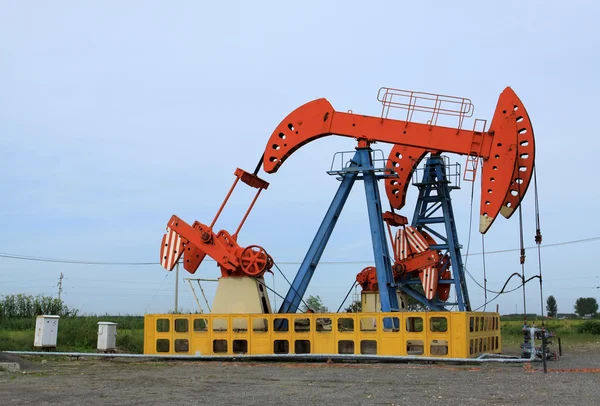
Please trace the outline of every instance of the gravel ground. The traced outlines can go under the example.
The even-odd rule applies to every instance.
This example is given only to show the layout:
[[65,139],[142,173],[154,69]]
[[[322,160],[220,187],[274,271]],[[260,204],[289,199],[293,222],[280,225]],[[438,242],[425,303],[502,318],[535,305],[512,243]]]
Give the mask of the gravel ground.
[[181,405],[210,404],[244,405],[249,404],[298,405],[315,404],[338,405],[440,405],[487,404],[508,405],[523,404],[564,405],[583,405],[600,404],[600,344],[570,351],[559,360],[549,362],[550,373],[543,375],[540,363],[520,365],[501,365],[343,364],[250,363],[137,361],[113,359],[86,359],[72,360],[54,357],[31,357],[22,364],[32,372],[18,373],[0,372],[0,405],[34,404],[87,405],[138,405],[158,404]]

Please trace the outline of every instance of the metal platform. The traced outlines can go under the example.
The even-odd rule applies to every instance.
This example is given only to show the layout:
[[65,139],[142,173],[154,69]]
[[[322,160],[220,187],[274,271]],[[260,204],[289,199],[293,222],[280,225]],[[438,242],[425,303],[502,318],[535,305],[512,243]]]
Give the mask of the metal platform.
[[[405,356],[447,358],[474,358],[484,353],[500,353],[502,348],[499,319],[499,314],[479,312],[389,312],[381,313],[228,314],[185,314],[149,314],[145,316],[144,341],[144,354],[169,355],[235,355],[286,354],[355,354],[389,356]],[[397,326],[391,329],[385,326]]]
[[398,177],[397,173],[388,167],[389,159],[385,158],[382,150],[370,150],[370,164],[366,165],[358,166],[354,158],[356,154],[356,151],[344,151],[336,152],[333,157],[331,167],[326,174],[339,176],[338,180],[342,180],[343,175],[350,173],[358,173],[356,180],[362,180],[363,178],[361,174],[366,171],[376,174],[377,179],[393,177]]

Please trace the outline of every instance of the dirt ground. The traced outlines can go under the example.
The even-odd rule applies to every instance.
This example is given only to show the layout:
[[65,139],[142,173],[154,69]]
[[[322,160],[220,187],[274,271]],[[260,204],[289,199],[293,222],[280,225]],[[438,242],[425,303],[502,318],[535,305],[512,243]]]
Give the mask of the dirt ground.
[[[36,404],[85,405],[146,405],[150,404],[187,405],[211,404],[244,405],[250,404],[291,405],[321,404],[326,405],[454,405],[472,404],[505,405],[533,404],[554,405],[585,405],[598,404],[600,397],[600,344],[577,349],[563,355],[559,361],[549,361],[549,374],[541,372],[541,363],[514,365],[373,364],[281,363],[158,361],[140,361],[117,359],[72,359],[47,356],[19,358],[26,372],[0,372],[0,405]],[[4,354],[5,361],[15,357]]]

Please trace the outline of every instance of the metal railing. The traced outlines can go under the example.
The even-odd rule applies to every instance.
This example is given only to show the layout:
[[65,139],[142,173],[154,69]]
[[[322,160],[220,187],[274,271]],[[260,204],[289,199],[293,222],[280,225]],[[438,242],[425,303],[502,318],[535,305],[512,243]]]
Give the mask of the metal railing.
[[[448,156],[443,155],[439,157],[443,158],[443,165],[444,175],[451,189],[460,189],[462,176],[461,164],[457,162],[451,163]],[[416,186],[423,185],[423,176],[425,171],[427,167],[427,160],[423,160],[420,166],[419,166],[413,171],[412,178],[412,184]],[[415,163],[416,166],[416,160]]]
[[370,151],[372,167],[356,166],[352,167],[352,159],[355,155],[357,151],[344,151],[336,152],[333,156],[330,170],[326,172],[331,175],[342,175],[348,172],[360,172],[366,170],[371,170],[377,173],[384,173],[390,176],[397,176],[394,170],[389,168],[388,165],[389,159],[386,158],[383,151],[379,149]]
[[416,112],[432,114],[426,123],[430,125],[437,125],[438,119],[440,115],[458,117],[457,129],[461,129],[463,124],[464,118],[472,117],[474,110],[474,106],[471,100],[467,98],[445,95],[423,92],[418,92],[406,90],[383,87],[378,90],[377,100],[382,103],[382,108],[381,117],[387,119],[391,108],[406,110],[406,115],[403,119],[407,122],[412,122],[414,113]]

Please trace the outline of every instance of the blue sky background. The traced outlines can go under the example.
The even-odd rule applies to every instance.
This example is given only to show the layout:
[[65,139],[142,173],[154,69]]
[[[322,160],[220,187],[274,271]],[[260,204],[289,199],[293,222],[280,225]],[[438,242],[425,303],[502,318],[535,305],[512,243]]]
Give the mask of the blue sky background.
[[[600,8],[595,1],[414,2],[402,1],[201,2],[109,1],[14,2],[0,0],[0,166],[1,172],[0,253],[97,261],[158,262],[160,240],[169,217],[175,213],[187,221],[210,222],[231,183],[236,166],[252,171],[276,125],[292,110],[311,99],[325,97],[339,110],[378,116],[377,90],[383,86],[469,97],[475,103],[475,117],[491,120],[497,99],[504,86],[512,86],[527,107],[535,130],[543,242],[550,244],[599,236],[596,154],[600,144],[594,121],[597,111],[600,32],[596,19]],[[263,175],[272,184],[259,200],[239,239],[241,245],[260,244],[279,262],[301,262],[338,185],[327,173],[334,152],[353,149],[353,139],[331,137],[314,142],[297,151],[275,175]],[[68,305],[87,313],[138,314],[169,311],[173,306],[174,275],[157,266],[113,266],[61,264],[0,258],[0,293],[56,294],[59,273],[65,274],[63,296]],[[360,269],[373,263],[363,186],[354,189],[322,260],[327,261],[361,261],[355,264],[324,264],[318,268],[308,293],[321,295],[329,308],[335,311]],[[543,249],[544,293],[556,296],[560,312],[570,312],[577,297],[600,297],[595,241]],[[498,220],[486,236],[486,251],[519,248],[519,225],[517,217]],[[498,290],[511,272],[520,272],[518,251],[487,256],[488,288]],[[461,244],[467,245],[470,205],[470,184],[452,194]],[[218,225],[233,232],[253,192],[239,187]],[[534,245],[533,188],[523,203],[526,245]],[[495,300],[503,313],[522,311],[521,290]],[[477,232],[479,191],[477,183],[471,252],[481,252],[481,238]],[[528,310],[540,311],[539,286],[534,282],[527,288]],[[181,285],[180,308],[196,309],[189,286]],[[481,256],[471,256],[467,266],[475,278],[482,281]],[[220,274],[214,264],[206,262],[195,275],[212,279]],[[473,307],[483,304],[483,291],[468,280]],[[538,273],[535,251],[528,251],[526,275]],[[416,188],[411,187],[405,215],[412,216]],[[277,274],[274,288],[284,296],[288,284]],[[280,266],[291,280],[299,265]],[[206,285],[210,296],[216,286]],[[464,165],[464,157],[451,157]],[[387,154],[390,146],[378,144]]]

